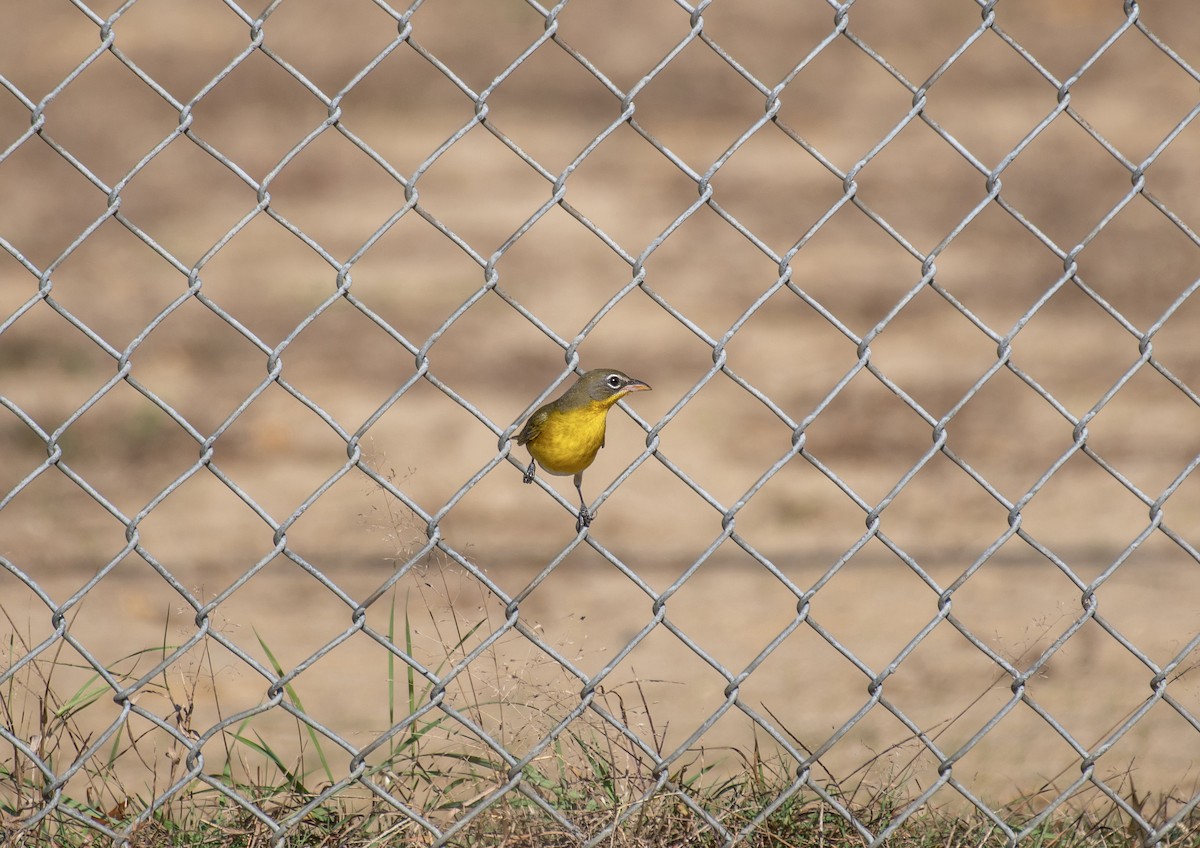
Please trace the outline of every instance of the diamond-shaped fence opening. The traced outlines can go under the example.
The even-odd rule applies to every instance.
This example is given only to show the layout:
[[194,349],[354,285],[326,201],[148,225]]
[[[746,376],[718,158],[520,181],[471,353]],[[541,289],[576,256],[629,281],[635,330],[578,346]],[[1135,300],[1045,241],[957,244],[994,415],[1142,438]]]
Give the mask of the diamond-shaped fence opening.
[[[1200,571],[1197,309],[1200,76],[1191,3],[837,2],[684,3],[680,0],[412,3],[100,3],[9,7],[0,35],[0,628],[0,829],[10,838],[139,840],[161,827],[216,814],[282,845],[351,812],[364,838],[438,845],[519,828],[585,844],[738,844],[789,815],[878,845],[934,807],[964,811],[1013,844],[1069,809],[1155,844],[1200,805],[1200,637],[1191,587]],[[529,412],[593,368],[620,368],[654,386],[613,410],[603,450],[582,480],[593,524],[577,531],[571,478],[520,479],[529,458],[513,439]]]

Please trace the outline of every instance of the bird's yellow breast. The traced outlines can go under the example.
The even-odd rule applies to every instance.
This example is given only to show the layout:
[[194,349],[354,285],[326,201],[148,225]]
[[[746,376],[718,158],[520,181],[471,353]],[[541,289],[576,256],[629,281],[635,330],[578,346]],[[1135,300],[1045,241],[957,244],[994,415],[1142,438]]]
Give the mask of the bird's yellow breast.
[[589,466],[604,443],[607,411],[611,403],[591,402],[579,408],[567,411],[557,410],[550,412],[537,437],[528,443],[529,452],[542,468],[549,473],[562,476],[577,474]]

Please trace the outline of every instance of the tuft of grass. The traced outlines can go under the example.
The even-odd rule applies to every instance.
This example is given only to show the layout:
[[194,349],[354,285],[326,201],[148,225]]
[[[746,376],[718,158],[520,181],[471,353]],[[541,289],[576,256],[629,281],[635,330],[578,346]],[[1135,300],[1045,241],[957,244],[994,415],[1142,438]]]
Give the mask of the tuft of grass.
[[[116,844],[140,848],[258,848],[262,846],[424,846],[438,843],[434,833],[403,812],[411,809],[444,835],[444,845],[556,848],[588,843],[619,848],[746,846],[750,848],[850,848],[890,829],[888,844],[910,848],[1006,846],[1011,842],[1003,827],[974,808],[922,807],[904,818],[917,782],[901,767],[881,785],[856,775],[797,780],[797,763],[772,747],[695,752],[658,772],[666,739],[639,684],[597,693],[596,707],[551,734],[579,697],[552,684],[503,688],[514,672],[484,643],[495,630],[489,620],[437,619],[427,599],[393,594],[385,632],[395,650],[386,656],[387,720],[393,732],[366,759],[357,781],[338,771],[347,753],[310,723],[299,691],[288,683],[282,697],[295,720],[296,752],[284,753],[254,726],[257,715],[231,723],[205,745],[204,772],[189,781],[189,748],[152,724],[131,715],[105,735],[88,726],[88,712],[111,694],[111,685],[89,665],[69,658],[62,642],[18,667],[32,646],[0,607],[10,626],[0,683],[0,845],[63,848]],[[1140,794],[1129,777],[1124,797],[1102,809],[1063,808],[1037,819],[1045,799],[1033,794],[997,813],[1010,831],[1028,830],[1021,844],[1043,848],[1143,845],[1146,835],[1129,811],[1149,822],[1164,822],[1181,809],[1188,811],[1159,846],[1200,848],[1200,814],[1183,799]],[[139,691],[140,702],[167,704],[162,712],[182,739],[201,739],[191,723],[197,707],[226,721],[208,643],[200,643],[200,661],[185,684],[169,681],[165,672]],[[453,691],[439,692],[411,659],[423,650],[413,610],[429,611],[439,649],[427,671],[438,681],[468,655],[475,660],[452,680]],[[165,626],[161,644],[131,653],[106,668],[107,676],[125,686],[175,650]],[[286,672],[268,640],[255,633],[263,656],[279,678]],[[52,785],[27,750],[59,774],[80,764],[64,785]],[[645,732],[635,739],[602,719],[601,711]],[[152,776],[147,786],[128,783],[130,761]],[[441,696],[454,705],[450,711],[430,705]],[[497,742],[496,748],[480,740],[478,729]]]

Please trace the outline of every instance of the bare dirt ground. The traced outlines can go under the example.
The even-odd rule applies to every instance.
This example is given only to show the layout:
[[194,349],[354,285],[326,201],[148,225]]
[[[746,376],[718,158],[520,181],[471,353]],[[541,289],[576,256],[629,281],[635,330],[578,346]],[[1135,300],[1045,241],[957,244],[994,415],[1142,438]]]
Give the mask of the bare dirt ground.
[[[391,604],[414,626],[418,657],[434,669],[476,623],[468,645],[505,626],[507,599],[520,597],[518,618],[588,677],[659,621],[602,681],[607,697],[651,704],[634,728],[670,752],[727,702],[729,682],[783,637],[738,688],[738,701],[814,751],[872,700],[871,677],[884,674],[881,701],[820,759],[835,778],[867,763],[934,780],[938,759],[912,740],[903,715],[953,754],[1019,695],[1024,697],[953,768],[961,783],[998,801],[1074,781],[1086,756],[1112,785],[1193,793],[1200,761],[1200,678],[1193,672],[1200,606],[1200,487],[1188,473],[1200,449],[1196,298],[1180,297],[1200,275],[1197,129],[1188,123],[1162,152],[1157,149],[1196,105],[1196,81],[1136,28],[1127,31],[1069,86],[1071,107],[1113,150],[1061,114],[1001,172],[1001,197],[1026,223],[993,202],[943,243],[987,196],[986,175],[917,118],[855,174],[855,193],[910,249],[849,203],[811,230],[845,194],[844,182],[776,125],[763,126],[712,175],[713,198],[762,248],[709,208],[697,209],[652,252],[647,248],[700,198],[696,183],[625,123],[570,172],[564,199],[618,247],[616,251],[558,207],[508,242],[551,196],[553,185],[481,125],[431,159],[477,105],[410,45],[401,44],[340,99],[341,122],[279,164],[328,117],[329,109],[262,51],[235,67],[188,111],[191,133],[266,187],[276,219],[257,213],[258,193],[193,141],[178,137],[143,166],[138,163],[180,124],[179,111],[106,53],[46,105],[44,131],[110,189],[121,180],[119,213],[146,237],[111,219],[76,241],[106,211],[107,194],[36,137],[0,161],[0,317],[14,316],[0,338],[0,554],[60,605],[101,572],[105,574],[68,613],[72,637],[104,665],[196,634],[195,613],[166,579],[207,603],[259,568],[210,612],[212,631],[264,664],[264,645],[290,670],[352,627],[351,610],[409,567],[367,612],[369,625],[385,633]],[[527,589],[574,541],[572,517],[540,487],[520,485],[521,449],[491,468],[506,434],[564,369],[564,345],[576,343],[583,367],[616,366],[654,385],[611,416],[607,447],[584,480],[593,500],[637,460],[654,428],[653,453],[603,502],[591,536]],[[984,32],[928,90],[924,114],[991,170],[1061,103],[1058,88],[993,32]],[[912,111],[914,94],[845,37],[835,39],[780,95],[779,122],[845,173]],[[488,122],[555,177],[621,113],[621,101],[554,43],[544,44],[487,96]],[[700,175],[762,117],[767,98],[698,40],[636,95],[636,122]],[[216,4],[139,4],[115,25],[117,48],[184,104],[249,46],[248,25]],[[286,3],[267,21],[264,44],[326,94],[338,92],[392,40],[396,24],[365,1],[331,13],[322,4]],[[423,6],[412,38],[478,94],[545,31],[545,21],[521,2]],[[626,91],[689,33],[689,18],[672,2],[569,3],[557,34]],[[511,628],[470,669],[514,751],[578,703],[581,681]],[[706,10],[704,31],[750,73],[774,86],[833,30],[828,5],[767,2]],[[918,87],[981,25],[974,2],[854,5],[848,29]],[[387,727],[384,649],[358,632],[294,680],[308,713],[357,746]],[[37,103],[98,45],[97,27],[68,5],[28,12],[0,35],[0,73]],[[1121,4],[1000,2],[998,22],[1062,83],[1122,25]],[[266,680],[210,638],[216,692],[205,689],[198,647],[155,683],[195,694],[197,725],[262,702]],[[0,596],[19,640],[33,646],[52,633],[51,613],[22,579],[0,570]],[[1195,68],[1200,22],[1183,0],[1145,5],[1141,20]],[[499,594],[442,551],[420,559],[427,522],[348,462],[344,434],[361,434],[362,462],[389,480]],[[753,743],[751,719],[735,706],[692,745],[719,759]],[[406,192],[357,142],[414,182],[421,206],[469,250],[411,211],[387,228]],[[0,149],[27,132],[31,114],[15,97],[0,95]],[[634,274],[622,252],[643,262],[646,277],[580,339],[578,334]],[[799,242],[791,279],[713,349],[780,277],[777,260]],[[280,715],[260,719],[263,733],[286,751],[296,730]],[[275,528],[286,521],[286,549],[328,578],[326,586],[278,551]],[[126,356],[131,378],[175,412],[174,418],[125,381],[108,387]],[[726,367],[769,399],[774,410],[723,373],[705,381],[722,350]],[[17,409],[62,449],[58,467],[43,469],[48,449]],[[756,490],[762,474],[793,453],[794,429],[806,424],[803,448]],[[936,247],[936,284],[908,298]],[[351,299],[335,297],[338,264],[351,261]],[[1152,698],[1161,670],[1169,687],[1126,733],[1123,724]],[[421,368],[474,410],[423,379],[389,402]],[[84,721],[111,722],[118,710],[104,698]],[[861,340],[872,332],[869,362],[891,386],[859,366]],[[195,269],[201,289],[165,314]],[[1064,256],[1078,245],[1076,277],[1062,285]],[[877,536],[847,559],[881,506]],[[1023,534],[971,569],[1015,524]],[[169,712],[164,692],[146,690],[146,709]],[[292,393],[269,381],[275,350]],[[947,453],[924,460],[945,420]],[[1145,197],[1130,170],[1148,160]],[[30,303],[50,267],[51,297]],[[547,482],[573,504],[569,479]],[[480,294],[491,261],[499,283]]]

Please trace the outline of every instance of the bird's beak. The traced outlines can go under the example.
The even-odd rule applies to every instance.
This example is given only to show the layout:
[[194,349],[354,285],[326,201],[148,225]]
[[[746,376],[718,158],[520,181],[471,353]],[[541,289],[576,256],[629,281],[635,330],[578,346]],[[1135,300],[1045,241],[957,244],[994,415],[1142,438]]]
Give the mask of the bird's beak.
[[631,379],[629,383],[626,384],[625,389],[627,392],[640,391],[650,391],[652,386],[640,380],[635,379]]

